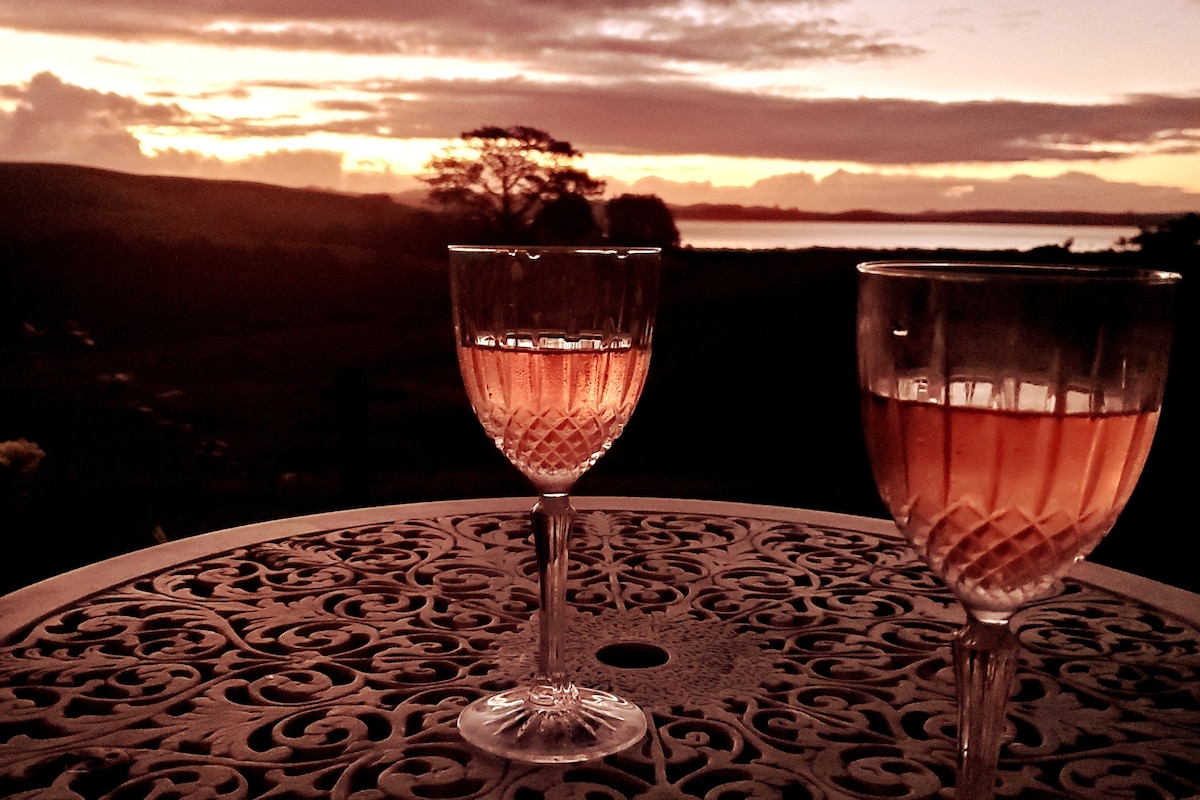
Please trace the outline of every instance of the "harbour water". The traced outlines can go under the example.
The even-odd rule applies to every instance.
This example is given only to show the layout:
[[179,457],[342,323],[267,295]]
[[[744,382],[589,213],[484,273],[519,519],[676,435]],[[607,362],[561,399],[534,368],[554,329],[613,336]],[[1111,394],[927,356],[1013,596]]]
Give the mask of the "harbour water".
[[886,250],[899,248],[985,250],[1027,250],[1044,245],[1061,246],[1068,244],[1073,252],[1092,252],[1112,249],[1121,238],[1139,234],[1137,227],[952,223],[886,222],[696,220],[676,220],[682,245],[696,248],[749,249],[799,249],[813,247],[857,248]]

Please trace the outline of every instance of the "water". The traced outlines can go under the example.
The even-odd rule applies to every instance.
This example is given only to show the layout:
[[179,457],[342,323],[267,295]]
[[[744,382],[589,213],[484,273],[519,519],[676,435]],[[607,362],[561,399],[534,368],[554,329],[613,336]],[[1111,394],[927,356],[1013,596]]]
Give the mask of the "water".
[[1073,253],[1110,250],[1120,238],[1133,236],[1141,232],[1135,227],[1003,224],[889,222],[676,220],[682,245],[703,248],[758,249],[825,247],[886,250],[898,248],[984,250],[1026,250],[1045,245],[1061,246],[1070,241]]

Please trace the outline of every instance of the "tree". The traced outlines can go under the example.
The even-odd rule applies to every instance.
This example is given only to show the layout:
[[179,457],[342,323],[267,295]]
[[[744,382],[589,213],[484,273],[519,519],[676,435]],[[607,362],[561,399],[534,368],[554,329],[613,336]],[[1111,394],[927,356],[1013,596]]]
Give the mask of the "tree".
[[1128,239],[1125,243],[1136,245],[1142,253],[1161,262],[1161,266],[1178,269],[1184,265],[1194,263],[1200,254],[1200,214],[1188,213],[1181,217],[1150,227],[1143,227],[1140,233]]
[[680,235],[670,210],[662,199],[654,195],[624,194],[609,201],[607,205],[608,230],[610,243],[618,245],[670,247],[679,246]]
[[600,196],[605,185],[574,164],[583,155],[568,142],[555,139],[543,130],[525,126],[502,127],[486,126],[462,133],[461,140],[430,160],[425,166],[429,173],[420,179],[429,186],[429,197],[434,203],[455,211],[482,227],[484,235],[515,243],[528,234],[532,222],[545,204],[568,195],[577,195],[584,199]]
[[532,243],[544,245],[576,245],[599,244],[603,239],[602,229],[597,222],[590,202],[582,195],[571,193],[547,201],[541,205],[531,225],[529,238]]

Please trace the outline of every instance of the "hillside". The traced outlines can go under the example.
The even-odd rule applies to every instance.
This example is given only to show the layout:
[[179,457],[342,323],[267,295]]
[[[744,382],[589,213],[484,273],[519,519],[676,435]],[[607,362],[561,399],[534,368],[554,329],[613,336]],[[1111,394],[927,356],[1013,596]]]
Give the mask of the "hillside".
[[10,268],[0,274],[0,309],[7,324],[30,325],[39,330],[69,323],[81,325],[108,345],[225,330],[262,328],[379,312],[413,279],[440,265],[447,237],[437,216],[378,196],[355,196],[250,183],[134,175],[62,165],[0,163],[0,257]]
[[[0,528],[28,545],[33,555],[0,566],[0,592],[75,565],[207,530],[281,516],[376,503],[529,493],[529,488],[483,435],[462,390],[452,339],[444,249],[454,234],[435,216],[385,200],[249,184],[133,176],[70,167],[0,164],[0,442],[26,438],[46,453],[31,475],[0,471]],[[813,250],[791,252],[679,251],[667,255],[653,366],[643,399],[622,439],[579,484],[579,493],[699,497],[882,515],[861,442],[854,371],[854,263],[879,257],[1012,258],[1012,253]],[[1150,464],[1128,512],[1097,554],[1097,559],[1197,590],[1200,585],[1181,559],[1153,559],[1143,544],[1146,536],[1170,537],[1189,513],[1190,474],[1175,465],[1195,449],[1195,428],[1173,387]],[[1188,322],[1175,362],[1194,367],[1195,327]],[[1072,259],[1072,253],[1053,248],[1021,259]],[[1130,263],[1138,254],[1112,253],[1103,258]]]
[[257,183],[136,175],[68,165],[0,162],[0,236],[57,236],[115,230],[132,239],[144,238],[172,242],[202,239],[218,244],[290,243],[294,244],[344,242],[352,246],[381,228],[416,227],[428,217],[407,205],[393,203],[386,195],[362,196],[289,188]]

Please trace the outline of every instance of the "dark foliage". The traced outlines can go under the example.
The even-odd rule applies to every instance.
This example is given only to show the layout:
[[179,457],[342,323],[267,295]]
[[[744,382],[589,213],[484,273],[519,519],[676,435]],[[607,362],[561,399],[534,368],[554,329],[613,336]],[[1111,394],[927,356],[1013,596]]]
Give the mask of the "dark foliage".
[[1175,270],[1180,272],[1195,271],[1196,265],[1200,260],[1200,214],[1190,213],[1181,217],[1158,224],[1142,228],[1140,233],[1130,238],[1127,243],[1137,247],[1146,258],[1162,268]]
[[608,236],[611,244],[631,246],[653,246],[665,248],[677,247],[680,243],[680,235],[670,210],[662,199],[654,195],[623,194],[607,202]]
[[530,230],[529,239],[531,243],[542,245],[573,245],[600,244],[603,239],[603,231],[597,222],[590,202],[581,195],[572,193],[561,196],[546,202],[537,213]]
[[[45,453],[36,467],[1,484],[0,528],[30,551],[0,567],[0,591],[91,561],[150,545],[159,531],[170,539],[252,521],[363,504],[526,494],[531,490],[484,436],[462,390],[451,332],[444,247],[462,230],[388,200],[203,181],[169,181],[73,169],[0,166],[0,442],[27,439]],[[777,504],[881,516],[861,439],[853,354],[854,264],[872,258],[1036,259],[1144,265],[1139,251],[1078,255],[1056,248],[1053,253],[881,252],[823,249],[763,252],[673,250],[667,254],[653,363],[643,399],[621,441],[580,481],[579,493],[679,496]],[[1180,468],[1197,448],[1196,430],[1182,386],[1195,360],[1195,292],[1187,292],[1159,437],[1128,511],[1096,553],[1097,561],[1200,590],[1187,559],[1151,558],[1190,529],[1191,472]]]

